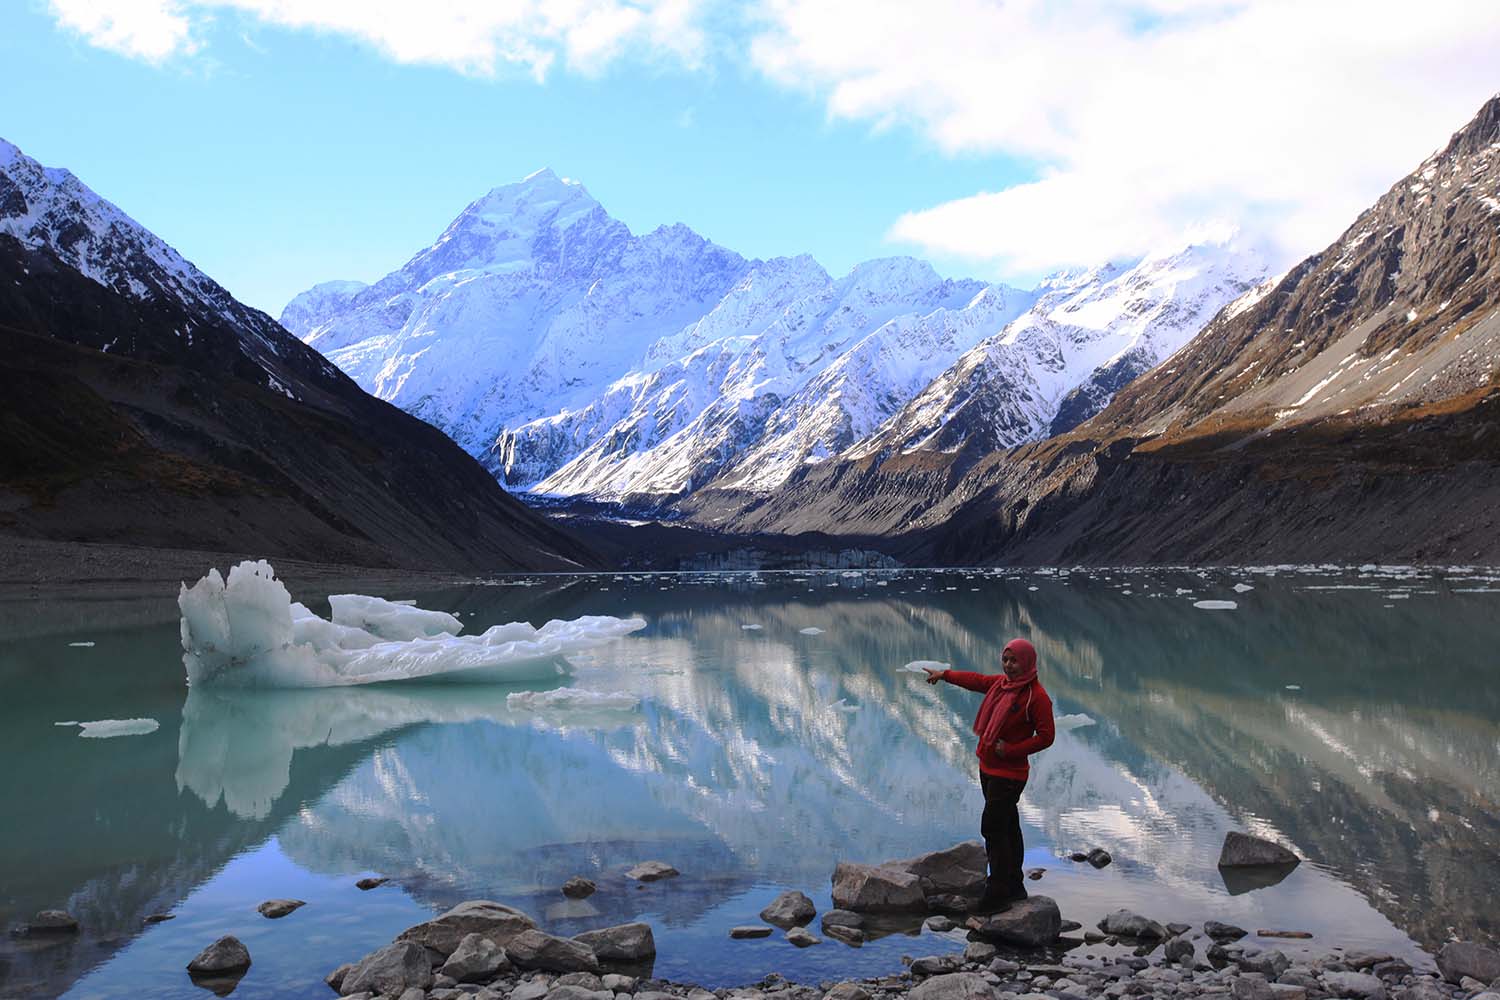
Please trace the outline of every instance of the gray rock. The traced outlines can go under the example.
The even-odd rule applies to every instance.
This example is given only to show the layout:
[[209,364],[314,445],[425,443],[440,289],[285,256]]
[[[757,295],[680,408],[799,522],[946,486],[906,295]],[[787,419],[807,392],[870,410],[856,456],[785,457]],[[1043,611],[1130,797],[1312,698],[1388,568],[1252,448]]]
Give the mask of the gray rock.
[[266,918],[273,919],[284,917],[304,905],[304,901],[292,899],[273,899],[261,903],[257,907],[257,912]]
[[1195,956],[1195,947],[1191,941],[1181,936],[1175,936],[1168,940],[1164,949],[1164,956],[1168,961],[1183,964],[1191,964]]
[[908,1000],[994,1000],[997,992],[980,974],[966,972],[958,972],[931,977],[912,989],[908,995]]
[[680,875],[679,871],[673,867],[661,861],[647,861],[636,865],[626,872],[626,877],[632,879],[644,882],[649,882]]
[[363,891],[367,891],[380,886],[390,881],[388,877],[367,877],[359,879],[356,883],[356,887]]
[[510,963],[503,947],[479,933],[470,933],[464,937],[439,970],[443,976],[450,977],[458,983],[487,983],[500,973],[510,968]]
[[1083,937],[1086,944],[1095,944],[1104,942],[1107,936],[1097,931],[1091,930],[1085,930]]
[[1383,982],[1377,977],[1367,973],[1351,971],[1324,972],[1321,978],[1331,994],[1344,998],[1359,997],[1368,1000],[1386,1000],[1386,991]]
[[1272,949],[1252,955],[1242,955],[1233,959],[1243,972],[1258,973],[1269,979],[1277,979],[1291,964],[1289,957],[1279,950]]
[[804,925],[811,921],[816,914],[816,909],[812,900],[801,891],[790,890],[781,893],[765,908],[759,914],[760,918],[768,923],[785,928]]
[[1275,1000],[1275,993],[1262,975],[1241,975],[1233,979],[1230,985],[1231,994],[1234,1000]]
[[366,956],[349,971],[340,986],[340,995],[347,996],[364,991],[396,996],[413,986],[428,989],[433,981],[431,966],[424,946],[412,941],[397,941]]
[[951,893],[927,894],[926,899],[927,909],[934,912],[944,913],[957,916],[967,915],[972,909],[974,904],[979,899],[979,894],[967,895]]
[[553,983],[553,987],[564,986],[578,986],[590,991],[595,992],[604,989],[604,983],[600,976],[587,972],[574,972],[558,976]]
[[1466,975],[1488,983],[1500,976],[1500,950],[1473,942],[1449,942],[1440,949],[1436,959],[1439,970],[1448,982],[1457,983]]
[[997,949],[993,944],[983,941],[970,941],[967,945],[964,952],[964,961],[982,964],[990,962],[997,955]]
[[1357,971],[1365,971],[1376,965],[1394,960],[1390,953],[1356,950],[1345,953],[1343,957],[1344,964]]
[[474,933],[480,934],[503,948],[518,934],[535,927],[535,921],[523,912],[496,902],[484,900],[470,900],[459,904],[433,920],[409,928],[397,937],[397,941],[410,941],[434,949],[445,957],[452,954],[464,937]]
[[1464,976],[1461,980],[1459,984],[1460,989],[1467,994],[1473,995],[1485,990],[1487,988],[1485,983],[1471,976]]
[[926,908],[926,900],[918,875],[892,868],[845,862],[839,862],[832,877],[832,897],[836,908],[861,912],[886,912],[919,911]]
[[824,924],[823,929],[824,934],[852,947],[861,947],[865,940],[865,933],[861,928],[840,924]]
[[552,989],[552,983],[549,977],[538,977],[530,981],[524,982],[513,989],[509,995],[508,1000],[540,1000]]
[[944,894],[968,894],[982,891],[986,880],[987,858],[982,841],[972,840],[959,843],[949,848],[912,857],[882,863],[879,867],[890,868],[917,876],[924,896]]
[[246,947],[235,936],[227,935],[220,938],[205,948],[187,964],[188,972],[195,975],[210,975],[244,970],[251,965],[251,957]]
[[573,940],[590,948],[599,960],[609,962],[634,962],[649,959],[657,955],[652,928],[644,922],[633,922],[585,932],[574,936]]
[[512,938],[504,947],[511,962],[519,968],[563,972],[585,971],[600,972],[598,956],[588,944],[575,939],[561,938],[533,928],[523,931]]
[[444,973],[440,970],[435,972],[432,987],[433,991],[441,989],[454,989],[459,985],[459,981],[451,975]]
[[1218,867],[1249,867],[1265,865],[1293,865],[1301,861],[1295,854],[1275,842],[1235,831],[1230,831],[1225,838],[1218,863]]
[[954,920],[947,916],[943,915],[935,915],[928,918],[924,921],[924,925],[927,929],[937,933],[944,933],[954,930],[957,926]]
[[603,988],[615,993],[634,993],[636,988],[636,979],[631,976],[619,974],[607,974],[602,977],[601,984]]
[[830,989],[824,994],[822,1000],[871,1000],[871,994],[861,986],[852,982],[841,982]]
[[68,912],[60,910],[44,910],[37,913],[26,926],[26,933],[36,935],[79,933],[79,921]]
[[1190,924],[1175,922],[1169,922],[1165,926],[1169,936],[1178,936],[1184,934],[1192,928]]
[[1278,981],[1268,984],[1276,1000],[1307,1000],[1308,994],[1308,988],[1299,984],[1282,983]]
[[1212,920],[1204,922],[1203,928],[1206,935],[1216,940],[1235,940],[1245,937],[1249,931],[1234,925]]
[[570,899],[582,899],[596,892],[596,885],[593,881],[581,876],[573,876],[566,881],[561,888],[562,893]]
[[821,919],[821,925],[825,931],[831,926],[842,926],[860,928],[864,926],[864,917],[860,914],[850,910],[842,909],[833,909],[824,913]]
[[1098,923],[1098,928],[1107,934],[1144,939],[1162,940],[1169,936],[1165,927],[1157,922],[1127,909],[1121,909],[1111,913]]
[[659,991],[642,991],[635,994],[636,1000],[677,1000],[676,996],[671,993]]
[[1006,910],[975,921],[970,924],[976,934],[984,939],[1029,947],[1040,947],[1053,943],[1059,937],[1061,920],[1060,912],[1054,900],[1047,896],[1035,895],[1012,905]]
[[552,988],[546,995],[546,1000],[614,1000],[613,993],[602,990],[590,990],[584,987],[575,985],[560,985]]
[[916,959],[912,962],[910,968],[913,975],[928,977],[956,972],[960,970],[964,960],[961,955],[953,954],[936,956],[929,956]]
[[[409,987],[399,995],[399,1000],[427,1000],[427,993],[422,989],[418,987]],[[433,1000],[442,1000],[434,995]]]
[[1112,862],[1112,857],[1108,852],[1101,848],[1095,848],[1087,853],[1085,860],[1092,866],[1097,869],[1101,869]]
[[732,939],[755,939],[769,937],[774,931],[773,927],[762,925],[742,925],[731,928],[729,935]]
[[800,948],[804,948],[821,943],[821,939],[815,936],[804,927],[794,927],[787,931],[786,937],[789,942]]
[[335,993],[339,992],[342,984],[349,971],[354,968],[354,963],[344,963],[328,974],[324,981]]
[[1026,871],[1026,878],[1033,880],[1038,880],[1042,878],[1045,873],[1046,869],[1042,867],[1034,867]]
[[152,925],[174,919],[176,915],[164,913],[155,913],[149,915],[144,918],[144,923],[148,925]]

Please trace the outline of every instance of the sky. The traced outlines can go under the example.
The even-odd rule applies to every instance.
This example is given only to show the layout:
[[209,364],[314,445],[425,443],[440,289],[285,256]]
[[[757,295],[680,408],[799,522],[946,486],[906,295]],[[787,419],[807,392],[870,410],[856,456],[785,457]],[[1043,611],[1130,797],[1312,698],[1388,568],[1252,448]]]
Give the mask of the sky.
[[888,0],[734,3],[700,0],[9,0],[0,9],[0,134],[45,165],[66,167],[248,303],[276,315],[294,294],[322,280],[379,278],[431,243],[469,201],[545,166],[579,182],[634,233],[678,222],[749,258],[810,253],[835,275],[870,257],[912,253],[945,273],[1029,286],[1050,270],[1099,264],[1237,231],[1286,265],[1329,244],[1367,206],[1463,125],[1500,86],[1500,4],[1428,0],[1422,4],[1315,0],[1021,0]]

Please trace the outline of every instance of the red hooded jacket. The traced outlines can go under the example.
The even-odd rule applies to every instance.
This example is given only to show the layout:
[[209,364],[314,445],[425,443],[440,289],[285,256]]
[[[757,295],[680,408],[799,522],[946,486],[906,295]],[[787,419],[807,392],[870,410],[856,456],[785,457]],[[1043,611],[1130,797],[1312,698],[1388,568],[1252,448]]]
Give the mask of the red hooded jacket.
[[[976,717],[976,730],[982,729],[1004,742],[1004,753],[994,751],[993,740],[982,735],[976,753],[983,773],[1025,782],[1029,775],[1028,756],[1052,745],[1055,738],[1055,724],[1051,699],[1035,675],[1035,651],[1026,640],[1014,640],[1005,648],[1016,653],[1021,663],[1023,676],[1029,673],[1033,679],[1018,686],[1006,684],[1006,674],[985,674],[947,669],[940,678],[966,689],[986,693]],[[1004,712],[1001,718],[989,718],[998,709]]]

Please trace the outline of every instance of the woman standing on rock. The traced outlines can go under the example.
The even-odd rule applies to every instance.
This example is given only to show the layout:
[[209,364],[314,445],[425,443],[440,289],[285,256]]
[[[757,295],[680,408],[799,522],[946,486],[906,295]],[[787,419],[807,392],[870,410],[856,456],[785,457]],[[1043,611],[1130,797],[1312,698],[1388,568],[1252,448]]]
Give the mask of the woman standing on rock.
[[1022,875],[1023,844],[1017,804],[1029,774],[1028,755],[1052,745],[1055,735],[1052,701],[1037,678],[1036,651],[1030,642],[1018,637],[1006,644],[1001,656],[1003,674],[984,674],[966,671],[927,669],[927,680],[931,685],[943,680],[964,688],[985,693],[972,728],[979,738],[977,752],[984,805],[980,826],[989,862],[989,875],[985,890],[974,912],[983,914],[996,912],[1027,897]]

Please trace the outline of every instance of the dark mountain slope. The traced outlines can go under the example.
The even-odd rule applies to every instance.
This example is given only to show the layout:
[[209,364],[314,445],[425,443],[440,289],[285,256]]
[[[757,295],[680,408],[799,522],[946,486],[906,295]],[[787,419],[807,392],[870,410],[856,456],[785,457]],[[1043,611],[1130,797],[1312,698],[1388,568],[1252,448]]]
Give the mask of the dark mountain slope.
[[69,175],[40,169],[10,148],[12,159],[0,171],[0,381],[0,533],[25,537],[262,554],[355,565],[445,569],[564,569],[595,561],[590,549],[513,500],[469,457],[437,430],[372,397],[267,317],[239,302]]

